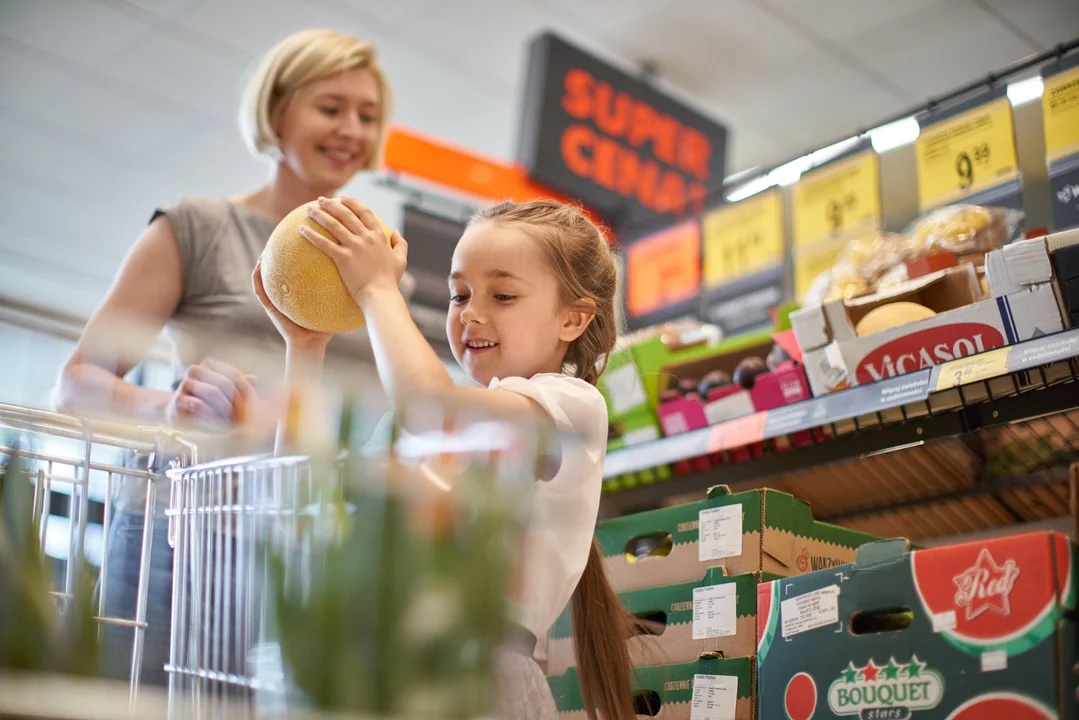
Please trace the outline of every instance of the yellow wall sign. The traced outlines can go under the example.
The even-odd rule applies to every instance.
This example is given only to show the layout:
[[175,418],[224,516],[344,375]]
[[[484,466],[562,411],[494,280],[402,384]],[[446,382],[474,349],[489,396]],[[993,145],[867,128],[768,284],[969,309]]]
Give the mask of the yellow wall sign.
[[925,211],[954,202],[1018,178],[1012,108],[1007,96],[993,101],[922,129],[915,145],[920,210]]
[[1079,153],[1079,67],[1045,78],[1042,99],[1047,158],[1050,162]]
[[705,214],[702,222],[703,234],[703,281],[706,287],[715,287],[781,264],[784,254],[782,201],[779,190],[773,190]]
[[818,274],[830,268],[836,256],[850,239],[878,230],[881,225],[881,203],[879,157],[875,151],[868,149],[850,157],[830,164],[806,174],[795,185],[793,191],[793,232],[795,293],[800,298]]

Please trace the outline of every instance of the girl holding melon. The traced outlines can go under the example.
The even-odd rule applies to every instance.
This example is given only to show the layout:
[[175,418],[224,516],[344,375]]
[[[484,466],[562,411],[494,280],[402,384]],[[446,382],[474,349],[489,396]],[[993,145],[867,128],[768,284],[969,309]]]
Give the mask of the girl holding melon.
[[[249,276],[277,223],[292,210],[321,196],[334,194],[360,171],[379,168],[382,142],[390,107],[390,88],[376,60],[375,47],[368,42],[333,30],[306,30],[283,39],[262,57],[249,80],[240,109],[240,126],[245,144],[256,154],[271,159],[269,181],[251,192],[227,198],[189,196],[154,211],[149,225],[130,250],[106,296],[87,325],[60,378],[57,399],[62,410],[90,414],[108,413],[143,422],[225,429],[242,419],[245,407],[256,400],[252,377],[243,369],[246,356],[281,357],[281,338],[251,292]],[[167,542],[168,484],[154,489],[155,508],[152,526],[143,520],[148,491],[129,480],[119,491],[118,507],[111,525],[107,559],[106,615],[134,619],[140,578],[150,578],[141,678],[149,684],[166,685],[171,620],[172,552]],[[124,381],[129,371],[139,363],[163,328],[172,342],[176,380],[172,392],[139,387]],[[127,679],[132,671],[132,630],[106,626],[104,654],[110,675]],[[364,337],[360,334],[336,339],[330,351],[354,361],[371,357]],[[153,531],[149,567],[139,568],[144,533]]]
[[[374,213],[352,198],[321,198],[303,210],[312,222],[299,225],[302,236],[332,260],[351,299],[364,315],[382,386],[398,408],[416,394],[438,394],[464,406],[485,408],[494,413],[520,413],[569,432],[578,440],[561,444],[557,465],[535,483],[533,501],[538,518],[525,541],[522,586],[511,594],[519,611],[517,635],[529,638],[522,648],[504,653],[498,661],[504,717],[510,718],[555,718],[555,704],[544,675],[533,656],[537,638],[544,638],[565,606],[570,603],[582,696],[590,717],[617,720],[633,717],[626,642],[626,617],[604,574],[600,553],[593,538],[599,503],[608,423],[605,401],[594,385],[616,340],[616,264],[602,232],[578,210],[552,201],[501,204],[476,214],[455,249],[449,281],[448,340],[457,362],[480,387],[458,387],[414,322],[397,286],[407,262],[407,243],[397,232],[387,235]],[[320,367],[331,334],[302,327],[279,310],[267,294],[261,260],[252,277],[256,293],[286,342],[287,367]]]

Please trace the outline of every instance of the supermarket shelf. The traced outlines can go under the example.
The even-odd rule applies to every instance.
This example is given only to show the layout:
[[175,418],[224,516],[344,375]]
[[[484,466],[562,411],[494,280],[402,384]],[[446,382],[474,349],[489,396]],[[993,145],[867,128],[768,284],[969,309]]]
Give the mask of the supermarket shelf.
[[[833,469],[848,467],[854,477],[875,466],[892,473],[876,477],[873,487],[849,488],[848,496],[884,497],[889,486],[901,481],[904,473],[894,471],[897,457],[917,458],[945,442],[953,462],[957,447],[985,466],[999,461],[994,449],[1002,437],[1022,430],[1067,451],[1052,459],[1057,467],[1048,475],[1043,472],[1044,462],[1008,476],[969,478],[968,485],[917,493],[868,506],[844,507],[842,502],[825,501],[817,513],[847,523],[853,517],[887,509],[892,512],[949,502],[962,504],[972,496],[1002,497],[1013,489],[1063,483],[1060,467],[1079,459],[1079,416],[1069,412],[1079,407],[1079,328],[862,387],[609,454],[603,514],[610,516],[661,506],[721,483],[740,488],[760,485],[780,487],[789,479],[794,493],[812,500],[813,490],[834,484]],[[672,463],[679,472],[669,479],[645,483],[635,471]],[[938,476],[940,469],[910,469],[910,476]],[[1019,452],[1037,458],[1037,447]],[[1002,513],[1014,516],[1001,502]],[[1053,425],[1038,418],[1056,418]],[[813,484],[797,479],[813,477]]]
[[[897,411],[906,419],[923,411],[922,406],[954,388],[964,398],[971,392],[963,392],[966,386],[978,384],[987,386],[990,380],[1017,375],[1021,371],[1041,367],[1079,355],[1079,328],[991,351],[880,382],[853,388],[769,411],[760,412],[717,425],[612,452],[607,455],[604,473],[608,478],[744,446],[753,443],[848,421],[858,423],[861,419],[877,416],[878,424],[883,424],[885,410]],[[990,375],[978,368],[1000,369]],[[988,389],[989,400],[994,397]]]

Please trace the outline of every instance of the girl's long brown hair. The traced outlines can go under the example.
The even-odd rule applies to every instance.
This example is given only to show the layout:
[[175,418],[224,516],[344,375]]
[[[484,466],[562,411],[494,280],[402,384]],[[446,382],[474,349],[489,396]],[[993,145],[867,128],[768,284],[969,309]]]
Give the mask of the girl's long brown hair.
[[[540,244],[554,273],[559,280],[563,301],[573,304],[585,298],[595,304],[594,317],[580,337],[568,346],[565,358],[566,372],[595,385],[617,340],[615,304],[617,272],[614,256],[601,230],[575,207],[552,201],[540,200],[523,203],[508,202],[480,211],[473,220],[518,225]],[[627,615],[606,577],[599,548],[594,537],[585,570],[571,598],[573,636],[582,698],[589,720],[630,720],[634,718],[630,664],[626,641],[630,635]]]

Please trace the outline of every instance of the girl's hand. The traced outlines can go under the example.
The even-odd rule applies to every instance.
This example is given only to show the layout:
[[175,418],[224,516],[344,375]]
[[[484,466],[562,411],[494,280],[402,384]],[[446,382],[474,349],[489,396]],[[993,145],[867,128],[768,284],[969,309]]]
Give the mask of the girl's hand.
[[394,230],[387,244],[381,224],[373,213],[358,201],[349,197],[336,198],[320,198],[318,206],[309,208],[308,213],[312,220],[324,228],[330,234],[329,238],[305,226],[300,227],[301,234],[310,242],[333,259],[351,296],[362,307],[365,298],[370,292],[398,288],[407,264],[407,244],[400,234]]
[[333,336],[332,333],[324,333],[306,329],[292,321],[274,306],[266,293],[261,276],[261,256],[256,264],[252,277],[253,289],[259,301],[288,346],[296,348],[303,348],[320,350],[325,348]]

